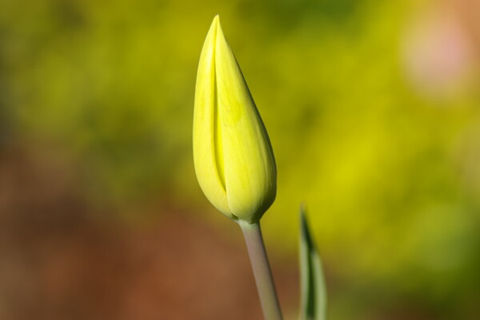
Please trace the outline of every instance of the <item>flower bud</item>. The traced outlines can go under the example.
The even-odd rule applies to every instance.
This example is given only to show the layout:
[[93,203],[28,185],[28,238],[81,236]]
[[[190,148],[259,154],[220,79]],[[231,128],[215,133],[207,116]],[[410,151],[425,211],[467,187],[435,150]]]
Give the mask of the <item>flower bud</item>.
[[273,152],[268,135],[240,69],[223,33],[218,16],[215,16],[207,36],[201,53],[198,70],[195,97],[193,135],[193,150],[195,170],[201,188],[211,203],[226,216],[234,220],[241,220],[251,223],[257,222],[274,201],[276,194],[276,167]]

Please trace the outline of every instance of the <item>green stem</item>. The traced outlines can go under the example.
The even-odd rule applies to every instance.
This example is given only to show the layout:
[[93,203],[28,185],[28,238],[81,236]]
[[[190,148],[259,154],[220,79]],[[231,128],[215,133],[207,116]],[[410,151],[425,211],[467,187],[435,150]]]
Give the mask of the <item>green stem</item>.
[[273,279],[269,264],[265,247],[259,223],[250,224],[246,222],[240,221],[239,224],[243,232],[247,247],[260,299],[265,320],[282,320],[282,315]]

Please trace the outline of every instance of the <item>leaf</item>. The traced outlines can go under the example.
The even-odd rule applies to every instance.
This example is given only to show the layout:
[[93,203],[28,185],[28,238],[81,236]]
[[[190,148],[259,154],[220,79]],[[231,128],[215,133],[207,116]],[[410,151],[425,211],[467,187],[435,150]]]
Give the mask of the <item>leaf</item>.
[[300,211],[300,283],[301,287],[300,310],[300,320],[326,320],[327,308],[327,294],[325,281],[322,264],[320,257],[309,229],[308,223],[306,219],[306,213],[305,208],[302,204]]

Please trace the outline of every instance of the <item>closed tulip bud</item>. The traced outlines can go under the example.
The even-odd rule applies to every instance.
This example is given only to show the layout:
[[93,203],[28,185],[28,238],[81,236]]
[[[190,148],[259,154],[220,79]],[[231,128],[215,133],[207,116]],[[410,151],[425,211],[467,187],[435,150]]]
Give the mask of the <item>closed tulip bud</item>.
[[201,53],[198,70],[195,97],[193,135],[193,150],[195,170],[201,188],[209,200],[218,210],[231,219],[244,221],[256,224],[273,202],[276,195],[276,167],[272,149],[267,132],[240,69],[223,33],[218,15],[213,21],[208,33]]

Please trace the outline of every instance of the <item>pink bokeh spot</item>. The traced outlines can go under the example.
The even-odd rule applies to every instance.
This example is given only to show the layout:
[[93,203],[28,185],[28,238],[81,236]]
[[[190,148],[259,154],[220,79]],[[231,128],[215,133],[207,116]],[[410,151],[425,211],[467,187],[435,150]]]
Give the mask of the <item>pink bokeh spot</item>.
[[430,94],[443,96],[446,93],[450,92],[461,84],[469,74],[473,64],[473,59],[471,42],[457,17],[445,9],[439,12],[427,14],[412,22],[408,29],[404,38],[404,62],[407,75],[415,87],[421,91]]

